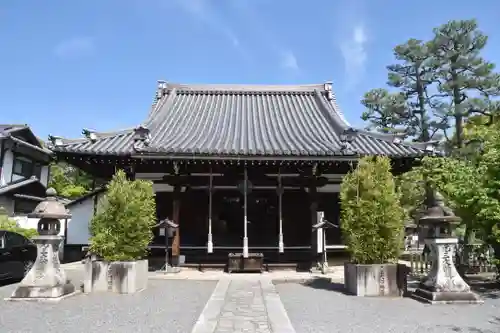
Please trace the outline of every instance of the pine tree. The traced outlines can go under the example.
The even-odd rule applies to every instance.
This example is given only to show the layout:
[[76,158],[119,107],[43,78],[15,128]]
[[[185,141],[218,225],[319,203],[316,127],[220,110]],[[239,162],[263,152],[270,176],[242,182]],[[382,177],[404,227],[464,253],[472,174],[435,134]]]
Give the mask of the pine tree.
[[439,116],[448,128],[454,127],[454,135],[451,140],[451,147],[460,149],[464,147],[464,123],[470,116],[489,113],[491,104],[491,98],[500,95],[500,76],[494,72],[495,66],[481,57],[481,52],[487,44],[487,36],[480,31],[475,20],[451,21],[434,29],[434,37],[429,44],[429,49],[432,54],[438,82],[437,89],[441,104]]
[[[412,138],[416,141],[429,141],[435,134],[440,125],[431,120],[428,108],[430,102],[428,94],[429,87],[435,82],[434,71],[435,62],[432,61],[432,57],[427,44],[420,40],[410,39],[405,43],[394,47],[394,55],[398,63],[387,66],[388,72],[388,85],[399,91],[391,94],[386,89],[374,89],[367,93],[361,103],[368,109],[362,116],[363,120],[370,121],[370,127],[386,133],[397,132]],[[397,131],[386,130],[386,126]]]
[[366,93],[361,103],[365,106],[366,110],[362,115],[362,119],[368,122],[367,128],[370,130],[375,130],[382,133],[391,134],[402,134],[406,132],[404,125],[406,117],[405,102],[403,96],[400,94],[391,94],[388,90],[379,88],[380,89],[374,89]]

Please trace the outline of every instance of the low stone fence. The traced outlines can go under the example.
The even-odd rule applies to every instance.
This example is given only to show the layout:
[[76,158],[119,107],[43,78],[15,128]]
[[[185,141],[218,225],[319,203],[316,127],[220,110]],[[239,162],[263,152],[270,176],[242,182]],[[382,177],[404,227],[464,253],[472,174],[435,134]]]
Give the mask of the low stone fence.
[[[497,269],[493,261],[493,251],[481,245],[472,245],[468,252],[469,252],[468,258],[464,258],[464,246],[458,246],[457,250],[457,254],[453,259],[455,265],[467,274],[493,273],[497,273]],[[411,274],[419,276],[421,275],[425,275],[431,270],[431,262],[432,260],[430,254],[423,251],[407,251],[402,255],[401,259],[405,261],[410,268]]]

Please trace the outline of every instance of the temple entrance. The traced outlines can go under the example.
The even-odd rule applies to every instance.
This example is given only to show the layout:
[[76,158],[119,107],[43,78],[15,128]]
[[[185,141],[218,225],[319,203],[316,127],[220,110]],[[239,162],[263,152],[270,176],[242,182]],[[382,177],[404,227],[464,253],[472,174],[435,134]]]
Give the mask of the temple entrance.
[[[267,248],[269,249],[278,247],[279,227],[279,216],[277,198],[276,192],[272,190],[254,190],[247,197],[247,232],[250,249]],[[224,247],[231,247],[235,250],[241,250],[243,243],[245,221],[244,214],[244,195],[238,190],[219,190],[215,193],[213,203],[214,204],[212,221],[213,227],[214,246],[217,248]]]
[[252,249],[252,247],[277,248],[279,239],[279,216],[278,197],[275,190],[263,190],[255,189],[248,195],[247,206],[248,235],[249,243],[249,248]]
[[243,228],[244,215],[243,212],[243,196],[236,190],[217,190],[214,194],[213,199],[212,222],[213,242],[215,248],[238,248],[242,246]]
[[[226,189],[216,188],[212,198],[212,230],[213,252],[209,254],[207,246],[209,226],[209,194],[207,189],[198,189],[190,188],[182,194],[180,217],[180,226],[181,254],[185,256],[185,263],[190,264],[195,264],[203,262],[223,264],[227,262],[228,253],[243,252],[244,220],[244,196],[239,189],[235,188]],[[282,206],[281,215],[284,246],[284,251],[279,253],[279,238],[280,222],[279,197],[275,189],[265,189],[253,188],[247,197],[247,229],[249,252],[256,252],[263,253],[265,262],[270,263],[289,263],[307,261],[310,257],[311,235],[311,228],[308,193],[303,190],[299,189],[286,189],[282,197]],[[172,193],[168,192],[157,193],[157,204],[158,218],[163,219],[172,215]],[[164,234],[160,234],[155,228],[152,253],[163,260]]]
[[[253,189],[247,198],[247,228],[248,242],[250,250],[267,250],[278,251],[279,233],[279,220],[280,216],[278,198],[275,190],[265,189]],[[212,221],[214,248],[229,247],[241,251],[243,245],[244,227],[244,198],[240,191],[235,190],[217,190],[213,199],[213,214]],[[306,248],[310,246],[311,230],[307,193],[298,190],[285,192],[283,196],[282,213],[282,226],[284,238],[285,248]]]

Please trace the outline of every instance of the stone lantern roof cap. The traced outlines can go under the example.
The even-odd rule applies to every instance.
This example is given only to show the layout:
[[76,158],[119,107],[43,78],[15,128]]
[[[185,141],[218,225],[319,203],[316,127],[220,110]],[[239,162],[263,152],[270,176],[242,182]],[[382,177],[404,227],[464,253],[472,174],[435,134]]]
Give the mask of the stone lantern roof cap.
[[71,215],[65,207],[63,203],[59,202],[56,197],[57,193],[55,189],[49,187],[46,192],[46,199],[38,204],[32,213],[28,214],[28,218],[37,218],[44,219],[42,218],[57,219],[66,219],[71,217]]
[[439,192],[435,192],[429,200],[427,208],[424,212],[424,214],[419,220],[420,224],[432,225],[455,224],[460,223],[461,219],[460,217],[455,215],[451,209],[444,204],[444,198]]

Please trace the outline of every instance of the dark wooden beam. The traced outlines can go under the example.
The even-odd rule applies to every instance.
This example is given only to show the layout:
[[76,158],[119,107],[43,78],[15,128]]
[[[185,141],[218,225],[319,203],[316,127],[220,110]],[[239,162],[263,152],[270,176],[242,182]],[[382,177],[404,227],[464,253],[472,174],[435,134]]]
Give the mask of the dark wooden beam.
[[182,195],[181,189],[182,189],[180,185],[175,185],[173,193],[173,200],[172,205],[173,203],[172,219],[174,223],[178,225],[177,231],[174,236],[172,242],[172,260],[174,266],[178,266],[179,262],[180,252],[180,233],[182,228],[180,219],[181,197],[181,193]]

